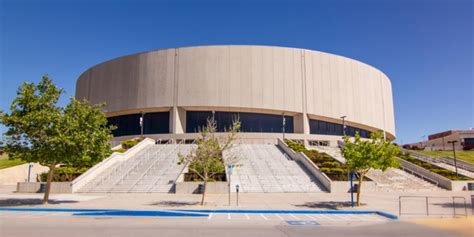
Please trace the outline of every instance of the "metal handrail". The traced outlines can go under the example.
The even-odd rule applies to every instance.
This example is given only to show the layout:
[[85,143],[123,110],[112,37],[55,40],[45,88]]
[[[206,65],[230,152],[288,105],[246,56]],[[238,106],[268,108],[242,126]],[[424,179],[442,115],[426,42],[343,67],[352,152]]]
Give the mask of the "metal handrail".
[[[463,216],[467,217],[468,215],[467,209],[467,205],[465,197],[457,196],[446,197],[440,196],[399,196],[399,216],[406,215],[424,215],[428,216],[433,215],[440,215],[444,217],[445,213],[430,213],[429,208],[429,200],[434,198],[438,199],[442,198],[446,199],[448,198],[452,199],[452,206],[453,210],[452,215],[454,217],[459,216]],[[425,212],[421,213],[403,213],[402,210],[402,202],[403,198],[419,199],[423,199],[425,204]],[[463,199],[464,213],[463,215],[456,212],[456,199]]]
[[[112,170],[102,177],[95,185],[96,186],[103,184],[104,181],[109,180],[110,180],[110,178],[120,170],[122,169],[125,164],[126,163],[131,162],[132,158],[129,159],[121,162],[115,165]],[[143,148],[145,149],[138,152],[138,153],[134,155],[134,157],[138,156],[146,152],[146,147]]]
[[[154,179],[147,191],[148,193],[156,186],[158,182],[162,177],[163,176],[159,176],[155,179]],[[173,154],[177,149],[178,151],[178,145],[171,150],[167,152],[164,159],[171,154]],[[162,174],[164,175],[170,168],[170,166],[169,166],[162,170]]]
[[[114,186],[121,183],[125,177],[127,177],[131,171],[133,171],[137,166],[138,168],[138,166],[143,158],[138,162],[136,162],[136,164],[132,166],[125,172],[124,173],[121,177],[121,178],[117,180],[117,181],[113,183],[111,188],[108,190],[109,192],[114,189]],[[145,155],[149,157],[150,155],[149,153],[145,153],[147,154]],[[145,150],[148,151],[148,149]],[[144,159],[146,159],[145,157]]]
[[411,169],[404,167],[400,167],[402,170],[407,171],[413,175],[420,177],[423,180],[425,180],[430,182],[434,184],[439,187],[439,182],[430,178],[427,177],[421,174],[416,172]]
[[[159,155],[148,168],[138,177],[128,190],[127,192],[130,192],[141,180],[144,177],[148,174],[149,170],[150,170],[154,167],[156,163],[162,159],[164,158],[160,157]],[[157,155],[157,154],[165,148],[162,147],[158,149],[153,153],[153,157]]]

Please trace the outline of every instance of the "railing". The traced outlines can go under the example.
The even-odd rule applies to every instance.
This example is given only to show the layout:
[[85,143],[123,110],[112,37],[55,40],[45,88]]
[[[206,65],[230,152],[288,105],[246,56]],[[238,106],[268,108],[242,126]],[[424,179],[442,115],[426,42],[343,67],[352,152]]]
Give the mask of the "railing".
[[[454,159],[451,157],[434,157],[427,155],[418,153],[418,152],[405,149],[401,149],[402,152],[408,153],[413,157],[426,162],[433,163],[444,163],[449,165],[454,166]],[[456,166],[461,169],[472,172],[474,172],[474,165],[463,161],[458,159],[456,163]]]
[[408,171],[413,174],[433,183],[443,188],[450,190],[452,190],[452,181],[443,176],[440,175],[432,172],[428,170],[414,164],[408,161],[398,158],[398,159],[401,164],[401,168],[406,171]]
[[[457,196],[448,197],[430,196],[399,196],[399,216],[406,215],[441,216],[468,216],[467,206],[465,197]],[[406,213],[403,208],[403,204],[411,211]],[[458,209],[464,209],[463,213],[457,212]],[[421,206],[422,207],[420,211],[417,211],[417,206],[419,210]],[[407,201],[411,201],[410,205],[408,205]],[[459,200],[462,202],[455,202]],[[445,210],[450,210],[449,212]]]
[[[458,159],[457,158],[456,165],[457,167],[464,170],[471,172],[474,172],[474,165],[463,161]],[[450,165],[454,167],[455,163],[454,162],[454,158],[450,157],[443,157],[438,159],[440,160],[440,161],[446,164]]]
[[[187,161],[183,166],[182,169],[181,169],[179,174],[175,180],[174,180],[173,184],[176,185],[176,184],[180,178],[181,175],[185,176],[184,175],[184,173],[183,173],[188,166],[189,166],[190,162],[191,161]],[[189,155],[189,153],[193,152],[193,149],[197,149],[196,140],[194,140],[191,144],[191,145],[190,149],[186,151],[187,154],[185,155]],[[183,179],[184,181],[184,178]]]
[[145,147],[153,142],[153,139],[146,138],[138,144],[133,147],[124,153],[117,153],[115,152],[110,156],[98,164],[94,166],[77,178],[71,182],[73,192],[80,190],[84,186],[90,182],[99,175],[106,170],[114,165],[118,162],[122,162],[127,160],[131,157],[135,155],[139,152]]
[[[151,183],[150,187],[148,188],[147,192],[151,192],[156,185],[157,187],[158,182],[164,177],[166,177],[166,175],[171,166],[170,165],[168,162],[167,166],[163,166],[166,167],[159,172],[162,175],[157,176]],[[179,142],[178,146],[173,147],[173,149],[169,149],[162,159],[165,160],[166,160],[169,156],[177,154],[176,152],[179,148],[179,144],[183,144]],[[156,165],[155,163],[154,166]]]

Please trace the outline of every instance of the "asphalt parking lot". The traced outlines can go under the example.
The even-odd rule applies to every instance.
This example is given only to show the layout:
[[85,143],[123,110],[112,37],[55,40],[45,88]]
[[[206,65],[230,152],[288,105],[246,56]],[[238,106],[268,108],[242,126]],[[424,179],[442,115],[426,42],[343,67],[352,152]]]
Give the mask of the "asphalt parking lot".
[[457,233],[427,227],[372,214],[286,214],[252,213],[212,213],[207,216],[195,217],[166,217],[144,216],[78,216],[71,212],[12,211],[0,211],[0,236],[4,237],[43,236],[55,237],[94,236],[238,236],[332,236],[402,236],[406,237],[415,236],[436,236],[447,237],[464,236]]

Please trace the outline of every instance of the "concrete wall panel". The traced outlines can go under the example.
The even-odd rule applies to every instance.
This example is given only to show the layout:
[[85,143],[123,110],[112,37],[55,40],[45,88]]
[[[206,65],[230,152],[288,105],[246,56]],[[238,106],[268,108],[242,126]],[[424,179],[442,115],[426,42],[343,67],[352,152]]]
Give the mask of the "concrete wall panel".
[[257,46],[202,46],[152,51],[118,58],[95,66],[83,73],[77,82],[76,97],[88,99],[94,103],[107,102],[106,112],[113,114],[134,110],[168,109],[174,106],[182,108],[227,108],[231,111],[278,111],[289,114],[295,113],[306,114],[310,117],[338,121],[340,116],[346,115],[348,124],[359,125],[370,130],[381,130],[386,129],[389,134],[395,135],[393,101],[390,81],[382,72],[364,63],[344,57],[316,51],[281,47]]

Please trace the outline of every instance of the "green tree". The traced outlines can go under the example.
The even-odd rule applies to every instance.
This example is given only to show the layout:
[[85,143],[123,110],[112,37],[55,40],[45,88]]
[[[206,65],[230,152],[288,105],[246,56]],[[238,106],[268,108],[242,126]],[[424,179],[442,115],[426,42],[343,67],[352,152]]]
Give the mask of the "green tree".
[[362,139],[358,133],[353,139],[347,136],[344,138],[345,142],[344,146],[340,149],[346,161],[346,166],[350,172],[355,172],[358,176],[357,201],[357,206],[360,206],[361,187],[365,176],[371,168],[378,169],[384,171],[390,167],[396,167],[400,166],[396,157],[399,153],[399,147],[382,138],[381,132],[375,132],[377,133],[372,133],[370,139]]
[[81,101],[71,98],[69,103],[65,108],[59,107],[58,102],[63,90],[56,87],[46,74],[38,84],[24,82],[17,92],[17,96],[13,101],[10,107],[10,113],[0,112],[0,123],[7,127],[4,151],[9,154],[10,159],[20,159],[27,162],[37,162],[44,166],[49,167],[47,182],[43,201],[44,205],[48,202],[51,184],[55,168],[59,165],[68,165],[82,167],[89,167],[107,157],[110,153],[110,146],[108,141],[111,137],[111,131],[112,127],[108,127],[106,118],[101,109],[102,105],[91,105],[86,101]]
[[217,174],[225,172],[225,165],[230,164],[235,165],[238,160],[236,157],[228,157],[224,160],[222,155],[224,151],[230,148],[237,134],[240,130],[241,121],[235,120],[225,135],[220,137],[216,135],[217,125],[214,119],[208,119],[206,126],[200,129],[200,136],[196,141],[197,147],[190,152],[189,154],[184,156],[179,153],[179,164],[189,164],[188,169],[200,177],[203,181],[203,189],[201,201],[201,205],[204,205],[206,193],[207,183],[213,180],[214,176]]

